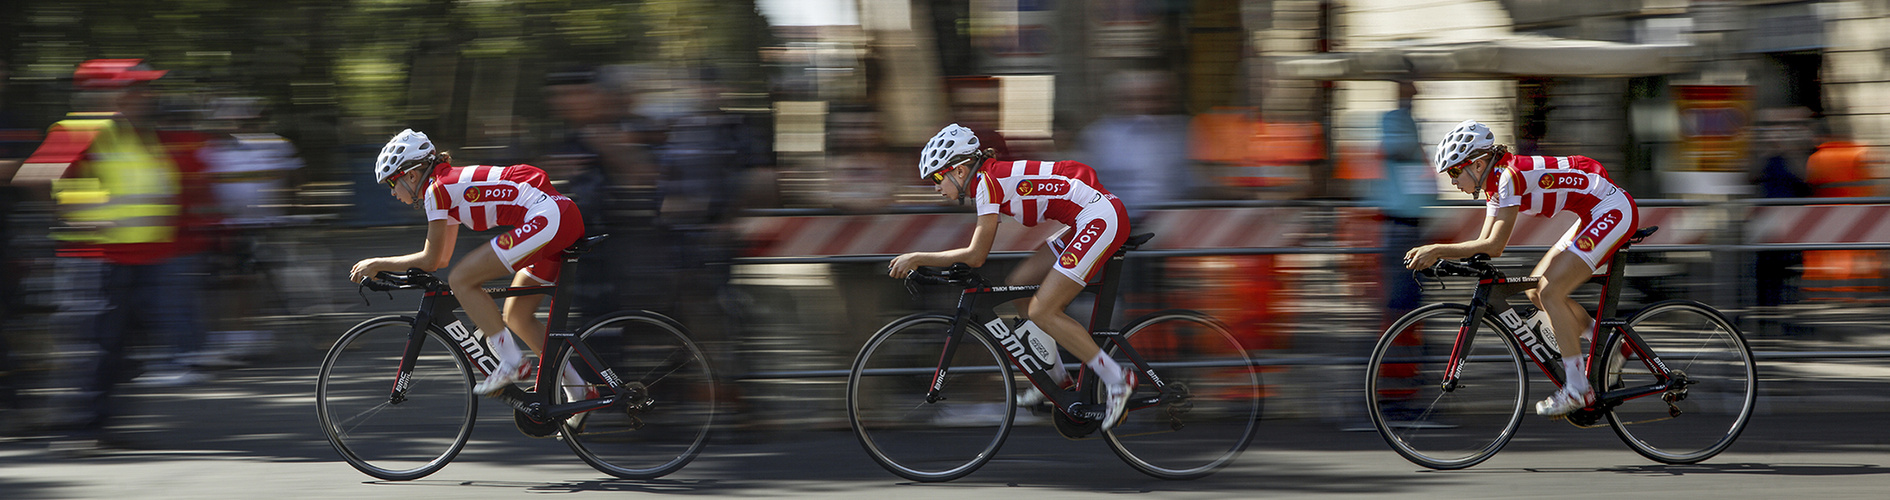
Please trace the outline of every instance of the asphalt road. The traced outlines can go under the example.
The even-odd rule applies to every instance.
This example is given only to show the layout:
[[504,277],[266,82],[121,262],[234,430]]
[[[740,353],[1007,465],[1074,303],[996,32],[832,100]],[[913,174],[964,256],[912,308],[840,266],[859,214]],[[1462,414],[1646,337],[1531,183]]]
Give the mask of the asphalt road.
[[697,461],[676,474],[654,481],[619,481],[588,468],[557,440],[528,438],[516,432],[502,406],[485,403],[473,443],[453,464],[425,479],[400,483],[376,481],[343,463],[318,430],[313,406],[314,366],[233,369],[204,385],[188,387],[126,386],[133,414],[118,428],[136,447],[86,459],[49,456],[44,437],[26,436],[0,440],[0,498],[15,500],[91,498],[268,499],[520,498],[547,494],[621,497],[623,493],[688,497],[902,498],[1086,498],[1101,494],[1164,498],[1526,498],[1530,497],[1779,498],[1881,498],[1890,481],[1890,440],[1879,412],[1824,412],[1819,404],[1767,405],[1732,449],[1702,465],[1664,467],[1628,451],[1606,428],[1584,430],[1545,420],[1529,419],[1511,445],[1491,461],[1466,471],[1428,472],[1401,459],[1372,432],[1342,432],[1332,422],[1270,418],[1248,451],[1233,466],[1202,480],[1174,482],[1149,478],[1124,465],[1099,441],[1068,441],[1056,436],[1046,423],[1021,427],[991,463],[965,479],[941,484],[913,484],[878,468],[844,429],[778,429],[724,433]]

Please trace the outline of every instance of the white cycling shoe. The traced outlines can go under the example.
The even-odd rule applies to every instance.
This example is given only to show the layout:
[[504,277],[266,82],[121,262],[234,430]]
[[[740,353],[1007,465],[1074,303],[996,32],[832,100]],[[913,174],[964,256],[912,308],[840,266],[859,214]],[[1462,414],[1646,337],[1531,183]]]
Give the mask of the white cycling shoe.
[[500,367],[489,374],[487,378],[475,386],[473,391],[477,394],[490,396],[517,382],[526,378],[530,370],[530,366],[524,363],[522,359],[516,362],[508,363],[502,362]]
[[1559,389],[1548,398],[1536,404],[1536,412],[1540,415],[1553,418],[1560,418],[1588,406],[1595,401],[1595,392],[1591,389],[1579,394],[1570,391],[1565,387]]
[[1126,404],[1138,381],[1134,371],[1124,368],[1123,373],[1124,384],[1118,385],[1111,384],[1106,387],[1107,403],[1107,411],[1100,430],[1107,432],[1126,418]]

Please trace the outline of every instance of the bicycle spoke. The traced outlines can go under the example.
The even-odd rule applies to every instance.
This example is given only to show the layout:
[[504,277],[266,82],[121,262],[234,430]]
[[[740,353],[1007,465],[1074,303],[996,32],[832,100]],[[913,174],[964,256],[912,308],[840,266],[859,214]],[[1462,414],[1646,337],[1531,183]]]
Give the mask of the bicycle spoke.
[[1366,406],[1371,422],[1392,449],[1417,465],[1438,469],[1469,468],[1495,455],[1513,435],[1523,418],[1528,376],[1520,352],[1487,317],[1479,320],[1479,334],[1466,352],[1455,386],[1446,391],[1441,381],[1469,310],[1465,305],[1437,304],[1416,310],[1397,321],[1377,342],[1367,369]]
[[1623,357],[1619,371],[1610,370],[1623,387],[1656,387],[1663,381],[1653,370],[1651,356],[1660,358],[1672,376],[1684,376],[1686,384],[1675,384],[1664,391],[1621,401],[1607,412],[1607,418],[1618,436],[1639,454],[1661,463],[1697,463],[1720,453],[1734,441],[1746,425],[1756,398],[1756,373],[1748,347],[1737,329],[1709,307],[1693,301],[1669,301],[1649,306],[1631,317],[1627,327],[1636,333],[1647,352],[1622,352],[1627,339],[1622,337],[1609,344],[1607,353]]
[[[1177,394],[1187,395],[1164,402],[1146,392],[1154,387],[1144,383],[1130,400],[1155,402],[1129,411],[1124,421],[1104,435],[1112,450],[1129,464],[1147,474],[1164,479],[1190,479],[1206,476],[1227,465],[1244,450],[1255,430],[1260,415],[1261,395],[1258,373],[1251,365],[1244,346],[1224,327],[1208,316],[1194,311],[1166,311],[1135,320],[1123,332],[1123,340],[1150,366],[1157,367],[1158,376]],[[1111,345],[1107,352],[1124,365],[1133,363],[1118,345]],[[1091,389],[1100,399],[1101,385]]]
[[[989,460],[1008,434],[1015,409],[1009,371],[996,347],[983,337],[967,335],[947,362],[953,367],[990,367],[985,369],[953,369],[939,375],[937,370],[952,319],[941,316],[918,316],[895,321],[869,339],[854,362],[847,384],[847,409],[856,437],[876,462],[897,475],[915,481],[946,481],[967,475]],[[953,397],[927,402],[926,397],[937,375],[941,392],[949,387]]]

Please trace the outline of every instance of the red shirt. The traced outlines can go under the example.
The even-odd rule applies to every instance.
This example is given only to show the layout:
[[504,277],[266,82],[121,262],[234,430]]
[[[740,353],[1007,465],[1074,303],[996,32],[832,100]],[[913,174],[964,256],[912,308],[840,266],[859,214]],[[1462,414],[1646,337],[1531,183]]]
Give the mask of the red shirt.
[[1621,191],[1608,177],[1605,169],[1599,162],[1583,156],[1554,157],[1506,155],[1498,161],[1497,170],[1485,180],[1487,215],[1494,216],[1500,208],[1518,206],[1520,213],[1548,218],[1567,210],[1585,216],[1605,197]]
[[500,226],[518,226],[524,222],[524,215],[540,203],[556,204],[560,200],[568,200],[551,186],[544,171],[534,166],[524,164],[502,167],[477,165],[461,167],[440,164],[434,171],[424,202],[427,220],[446,220],[464,225],[475,231],[483,231]]
[[977,214],[982,215],[1000,213],[1011,216],[1026,226],[1035,226],[1043,220],[1054,220],[1074,227],[1077,214],[1090,203],[1105,202],[1110,194],[1096,178],[1095,171],[1086,164],[1073,161],[1026,161],[1004,162],[988,159],[980,170],[974,188]]

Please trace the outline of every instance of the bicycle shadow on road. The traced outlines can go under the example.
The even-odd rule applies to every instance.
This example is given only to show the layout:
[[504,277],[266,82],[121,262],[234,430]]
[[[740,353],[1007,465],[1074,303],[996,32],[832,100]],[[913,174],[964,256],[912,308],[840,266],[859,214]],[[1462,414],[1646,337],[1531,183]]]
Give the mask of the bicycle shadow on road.
[[660,479],[652,480],[626,480],[618,479],[559,482],[538,482],[458,480],[430,480],[422,479],[413,481],[366,481],[361,484],[373,485],[418,487],[451,488],[463,492],[465,488],[485,488],[517,490],[529,493],[619,492],[661,494],[696,494],[711,493],[722,489],[720,479],[681,480]]
[[1709,463],[1711,464],[1667,465],[1660,464],[1591,468],[1500,468],[1482,469],[1477,472],[1506,473],[1611,473],[1646,476],[1675,476],[1721,474],[1761,475],[1765,476],[1830,477],[1890,474],[1890,468],[1875,464],[1809,463]]

